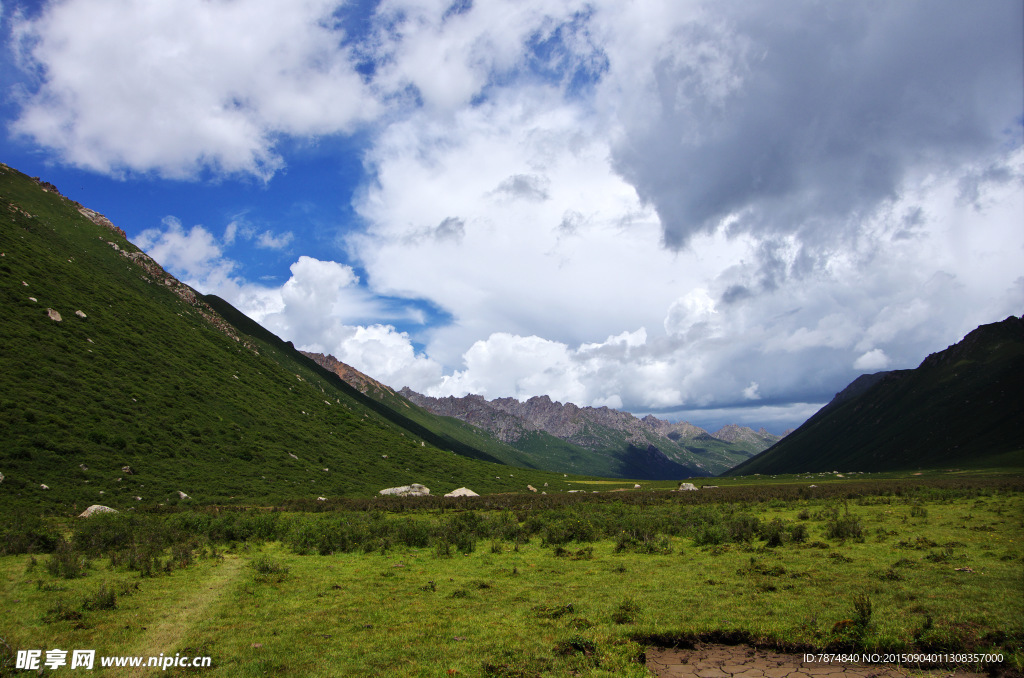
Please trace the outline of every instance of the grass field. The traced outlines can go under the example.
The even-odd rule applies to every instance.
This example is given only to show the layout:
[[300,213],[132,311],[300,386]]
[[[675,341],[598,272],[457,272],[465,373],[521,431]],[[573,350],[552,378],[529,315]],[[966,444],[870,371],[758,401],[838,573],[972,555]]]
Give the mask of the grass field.
[[[1021,671],[1024,660],[1024,485],[1018,477],[831,483],[815,496],[796,496],[791,485],[745,486],[696,493],[640,492],[536,496],[426,504],[419,510],[404,502],[354,504],[316,513],[221,510],[126,516],[102,516],[62,524],[26,517],[8,524],[1,560],[0,672],[22,673],[12,668],[17,650],[94,649],[101,656],[210,656],[211,668],[166,670],[167,675],[452,676],[647,676],[638,658],[646,644],[705,637],[758,642],[788,647],[907,651],[1003,653],[1003,668]],[[106,669],[112,675],[152,675],[156,669]]]

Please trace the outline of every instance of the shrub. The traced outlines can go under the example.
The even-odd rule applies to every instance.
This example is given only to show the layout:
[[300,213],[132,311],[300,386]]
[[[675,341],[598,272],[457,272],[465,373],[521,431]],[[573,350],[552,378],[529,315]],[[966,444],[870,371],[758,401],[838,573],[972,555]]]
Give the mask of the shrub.
[[759,531],[761,538],[766,540],[766,546],[771,547],[778,547],[783,545],[783,536],[785,533],[785,524],[778,518],[774,518],[769,522],[761,526]]
[[617,624],[622,624],[633,623],[638,619],[641,609],[638,603],[631,598],[627,597],[619,605],[616,610],[612,615],[612,621]]
[[117,605],[115,592],[113,588],[108,588],[105,584],[101,584],[100,588],[94,593],[85,597],[82,603],[83,610],[107,610],[116,609]]
[[69,544],[62,539],[46,562],[47,571],[53,576],[66,579],[71,579],[85,576],[86,560],[84,556],[77,551]]
[[756,536],[759,530],[760,522],[757,517],[746,515],[739,515],[728,522],[728,529],[730,540],[734,542],[749,542]]
[[284,580],[288,576],[289,568],[275,562],[265,555],[260,555],[253,559],[249,566],[255,571],[254,580],[267,583],[273,582],[278,583]]
[[832,518],[826,523],[825,532],[826,537],[843,541],[849,539],[860,542],[864,542],[864,531],[859,517],[846,513]]

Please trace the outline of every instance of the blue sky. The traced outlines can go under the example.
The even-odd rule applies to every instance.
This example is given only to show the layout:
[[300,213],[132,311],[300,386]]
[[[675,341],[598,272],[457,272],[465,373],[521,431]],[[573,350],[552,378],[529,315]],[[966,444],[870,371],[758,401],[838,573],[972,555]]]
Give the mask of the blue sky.
[[430,395],[549,396],[559,400],[686,420],[713,429],[732,421],[780,431],[798,424],[860,373],[913,367],[979,325],[1024,312],[1023,8],[1018,1],[845,3],[522,0],[489,2],[413,0],[347,3],[330,0],[0,0],[0,161],[56,184],[63,193],[104,214],[178,277],[204,292],[218,294],[300,348],[329,353],[396,388],[407,386]]

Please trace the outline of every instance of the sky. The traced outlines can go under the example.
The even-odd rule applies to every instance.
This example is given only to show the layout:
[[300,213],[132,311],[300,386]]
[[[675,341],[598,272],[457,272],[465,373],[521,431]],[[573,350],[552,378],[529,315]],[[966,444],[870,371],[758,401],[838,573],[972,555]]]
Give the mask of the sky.
[[537,397],[692,422],[711,430],[732,422],[780,431],[797,426],[861,373],[914,367],[979,325],[1024,313],[1024,6],[1019,0],[893,0],[846,2],[783,0],[440,0],[0,0],[0,161],[56,184],[62,193],[107,216],[165,268],[203,293],[217,294],[300,349],[328,353],[387,384],[435,396]]

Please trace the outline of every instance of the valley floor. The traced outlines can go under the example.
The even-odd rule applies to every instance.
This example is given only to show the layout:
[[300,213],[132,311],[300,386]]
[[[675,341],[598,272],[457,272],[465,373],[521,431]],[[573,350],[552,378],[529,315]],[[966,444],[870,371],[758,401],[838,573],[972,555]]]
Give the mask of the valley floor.
[[[1014,482],[1002,487],[928,489],[906,495],[878,494],[845,498],[774,499],[705,506],[683,505],[674,495],[649,505],[577,505],[570,510],[509,512],[469,510],[358,517],[354,514],[288,515],[278,518],[276,538],[230,533],[207,517],[178,514],[177,527],[193,521],[193,531],[149,561],[139,560],[147,532],[134,532],[136,541],[90,550],[133,525],[117,515],[95,523],[74,522],[68,549],[54,553],[0,556],[0,639],[0,675],[12,668],[20,651],[95,650],[97,656],[211,657],[210,668],[169,668],[166,673],[212,676],[649,676],[641,658],[647,646],[685,645],[704,638],[835,652],[1002,653],[1002,663],[961,662],[961,670],[1020,670],[1024,664],[1024,492]],[[410,547],[391,538],[342,547],[330,539],[371,519],[409,531],[426,525],[437,529],[429,543]],[[106,669],[112,675],[153,675],[151,669]],[[623,529],[610,536],[608,521],[614,516]]]

